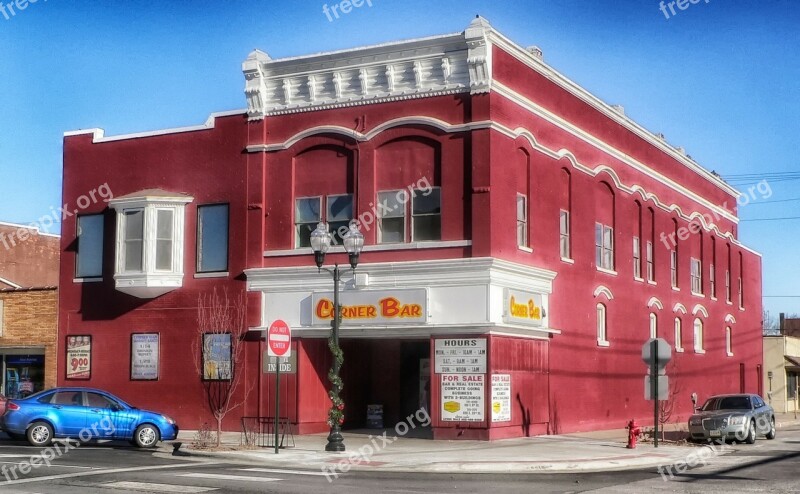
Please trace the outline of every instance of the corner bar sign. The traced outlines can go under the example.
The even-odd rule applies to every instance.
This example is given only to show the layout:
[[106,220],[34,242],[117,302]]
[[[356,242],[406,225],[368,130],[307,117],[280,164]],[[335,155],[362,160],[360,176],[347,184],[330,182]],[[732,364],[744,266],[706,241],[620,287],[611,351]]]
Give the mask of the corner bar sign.
[[287,323],[282,320],[275,320],[270,326],[267,333],[267,337],[268,355],[272,357],[289,357],[291,354],[291,330]]

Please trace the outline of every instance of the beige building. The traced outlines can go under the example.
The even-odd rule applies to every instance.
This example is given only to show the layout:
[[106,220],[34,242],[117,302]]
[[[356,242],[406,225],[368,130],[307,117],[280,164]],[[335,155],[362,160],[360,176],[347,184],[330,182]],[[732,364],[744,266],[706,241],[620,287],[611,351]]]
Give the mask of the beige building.
[[798,409],[798,403],[800,399],[798,395],[798,377],[800,373],[800,319],[785,319],[781,313],[780,322],[780,334],[765,336],[763,344],[765,375],[764,387],[767,400],[778,413],[793,412]]

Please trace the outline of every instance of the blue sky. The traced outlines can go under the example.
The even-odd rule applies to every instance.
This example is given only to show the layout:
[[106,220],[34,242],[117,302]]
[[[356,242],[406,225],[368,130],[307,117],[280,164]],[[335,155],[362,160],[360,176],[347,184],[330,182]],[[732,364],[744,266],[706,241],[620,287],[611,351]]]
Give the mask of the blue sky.
[[[624,106],[628,115],[650,130],[664,133],[670,143],[684,147],[700,164],[725,176],[800,171],[794,151],[800,130],[800,53],[796,28],[800,19],[800,6],[789,0],[769,2],[702,0],[666,17],[655,0],[597,1],[467,1],[374,0],[330,22],[322,10],[334,1],[95,1],[39,0],[5,18],[0,9],[0,220],[25,223],[34,221],[60,205],[62,135],[65,130],[99,127],[108,135],[201,124],[211,112],[245,108],[240,64],[253,48],[262,49],[275,58],[430,35],[462,31],[477,13],[521,46],[539,45],[548,63],[607,102]],[[765,298],[765,308],[773,312],[800,312],[800,266],[795,255],[800,220],[741,222],[740,239],[764,255],[764,294],[797,296],[793,298]],[[800,216],[800,192],[797,180],[771,181],[772,198],[757,200],[739,210],[742,220]]]

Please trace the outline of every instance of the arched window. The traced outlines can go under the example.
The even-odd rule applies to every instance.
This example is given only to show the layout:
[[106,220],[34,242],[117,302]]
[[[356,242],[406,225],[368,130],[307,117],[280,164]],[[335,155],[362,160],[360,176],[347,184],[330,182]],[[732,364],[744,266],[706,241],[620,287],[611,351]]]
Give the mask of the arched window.
[[650,313],[649,319],[650,337],[651,338],[657,338],[657,315],[654,313]]
[[704,348],[703,337],[704,339],[703,330],[703,322],[699,318],[695,318],[694,323],[694,349],[695,353],[705,353]]
[[607,338],[607,318],[606,309],[605,305],[599,303],[596,307],[597,309],[597,338],[598,346],[609,346],[609,342]]
[[676,317],[674,323],[674,330],[675,346],[676,352],[683,352],[684,350],[682,344],[682,323],[680,318]]

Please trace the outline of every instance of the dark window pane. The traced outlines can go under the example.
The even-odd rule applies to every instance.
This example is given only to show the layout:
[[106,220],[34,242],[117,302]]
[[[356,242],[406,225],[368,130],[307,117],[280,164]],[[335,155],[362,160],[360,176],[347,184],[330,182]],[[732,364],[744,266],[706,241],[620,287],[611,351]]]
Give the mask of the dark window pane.
[[80,278],[83,277],[97,277],[102,276],[104,221],[102,213],[95,215],[88,215],[77,217],[78,229],[77,233],[78,241],[78,248],[76,264],[76,276]]
[[392,218],[385,218],[379,219],[380,231],[380,243],[401,243],[405,241],[405,236],[404,231],[405,221],[405,217],[396,217]]
[[202,206],[198,207],[198,239],[197,268],[198,272],[223,272],[228,270],[228,228],[229,208],[227,204],[216,205]]
[[320,197],[313,197],[311,198],[302,198],[296,200],[295,223],[316,223],[320,221]]
[[413,222],[414,224],[413,239],[415,242],[422,241],[436,241],[441,239],[441,217],[437,215],[433,215],[429,216],[421,216],[415,217]]
[[330,223],[341,221],[348,221],[353,218],[353,197],[349,194],[344,195],[328,196],[327,201],[328,210],[327,211],[327,221]]
[[421,190],[415,190],[412,203],[413,209],[413,215],[423,215],[432,214],[439,215],[441,211],[440,188],[432,188],[426,196]]

